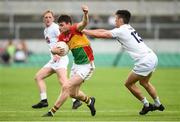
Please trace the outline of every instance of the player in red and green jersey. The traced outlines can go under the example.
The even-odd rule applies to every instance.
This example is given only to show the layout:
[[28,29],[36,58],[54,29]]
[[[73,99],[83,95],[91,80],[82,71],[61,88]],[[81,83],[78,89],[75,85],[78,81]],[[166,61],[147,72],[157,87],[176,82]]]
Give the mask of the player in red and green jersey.
[[[87,35],[85,35],[81,32],[80,31],[82,30],[79,30],[78,25],[79,24],[74,24],[74,25],[67,27],[69,28],[68,32],[67,32],[60,34],[59,39],[59,41],[63,41],[67,43],[69,47],[72,52],[74,59],[74,63],[77,64],[87,64],[93,61],[94,59],[93,52],[90,45],[90,42],[86,36]],[[62,26],[64,26],[65,22],[62,22],[65,20],[62,18],[69,18],[69,23],[71,23],[71,18],[67,15],[62,15],[59,21],[60,23],[60,29],[62,33],[63,31]]]
[[[95,68],[94,63],[94,58],[92,49],[90,45],[90,43],[86,36],[81,31],[85,28],[88,23],[89,20],[88,15],[88,7],[84,5],[82,7],[83,14],[84,12],[82,21],[76,24],[72,25],[72,21],[70,16],[66,15],[61,15],[58,20],[58,23],[60,27],[60,31],[61,33],[59,36],[59,41],[63,41],[67,43],[69,47],[72,52],[74,58],[74,62],[70,73],[70,78],[62,87],[61,92],[55,104],[44,116],[53,116],[57,110],[61,107],[68,97],[71,97],[81,101],[85,102],[89,108],[92,116],[95,116],[96,112],[95,107],[95,98],[93,97],[89,97],[83,93],[80,89],[80,88],[84,81],[90,78]],[[61,49],[54,47],[56,48],[51,49],[52,53],[61,55],[61,51],[63,55],[63,51]]]

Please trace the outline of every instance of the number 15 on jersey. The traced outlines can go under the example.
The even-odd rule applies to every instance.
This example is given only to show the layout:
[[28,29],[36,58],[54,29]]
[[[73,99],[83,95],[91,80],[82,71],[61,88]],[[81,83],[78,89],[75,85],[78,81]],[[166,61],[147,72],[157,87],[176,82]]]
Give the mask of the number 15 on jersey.
[[132,31],[134,32],[131,32],[131,34],[139,44],[141,42],[143,41],[136,31]]

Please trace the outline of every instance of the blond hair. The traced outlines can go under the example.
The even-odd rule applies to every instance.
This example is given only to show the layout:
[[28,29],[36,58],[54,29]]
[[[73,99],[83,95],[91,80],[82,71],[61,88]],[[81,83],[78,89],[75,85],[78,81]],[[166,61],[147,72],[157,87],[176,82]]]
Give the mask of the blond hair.
[[53,11],[49,10],[46,10],[43,14],[43,18],[47,13],[51,13],[54,18],[54,14]]

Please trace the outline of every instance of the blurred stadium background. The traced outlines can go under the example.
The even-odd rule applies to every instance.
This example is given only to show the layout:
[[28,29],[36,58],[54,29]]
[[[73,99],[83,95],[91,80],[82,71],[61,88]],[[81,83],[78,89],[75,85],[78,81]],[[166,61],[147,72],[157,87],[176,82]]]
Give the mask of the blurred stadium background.
[[[26,61],[25,66],[42,66],[49,58],[47,46],[43,37],[43,32],[44,26],[42,22],[42,13],[47,9],[53,10],[57,17],[61,14],[65,13],[70,14],[75,22],[81,21],[81,10],[80,8],[82,4],[88,4],[90,11],[90,22],[87,28],[101,28],[112,29],[113,27],[112,23],[113,17],[114,12],[119,9],[127,9],[132,12],[132,16],[131,23],[137,31],[147,44],[150,47],[158,54],[159,60],[159,66],[166,67],[180,67],[180,1],[178,0],[104,0],[47,0],[0,0],[0,53],[2,53],[9,40],[12,40],[15,45],[20,42],[25,42],[27,47],[29,56]],[[101,39],[91,39],[93,49],[94,49],[96,59],[95,60],[97,66],[131,66],[132,62],[130,61],[128,56],[124,53],[117,42],[113,40],[108,41]],[[16,66],[23,65],[23,63],[13,63],[12,66]]]

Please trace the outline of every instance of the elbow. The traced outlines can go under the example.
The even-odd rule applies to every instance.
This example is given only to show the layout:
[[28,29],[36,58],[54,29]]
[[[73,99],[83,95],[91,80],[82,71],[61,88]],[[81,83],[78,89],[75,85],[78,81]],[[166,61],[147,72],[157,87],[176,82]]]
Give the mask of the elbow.
[[87,26],[89,22],[87,21],[86,20],[83,24],[84,28],[85,27]]

